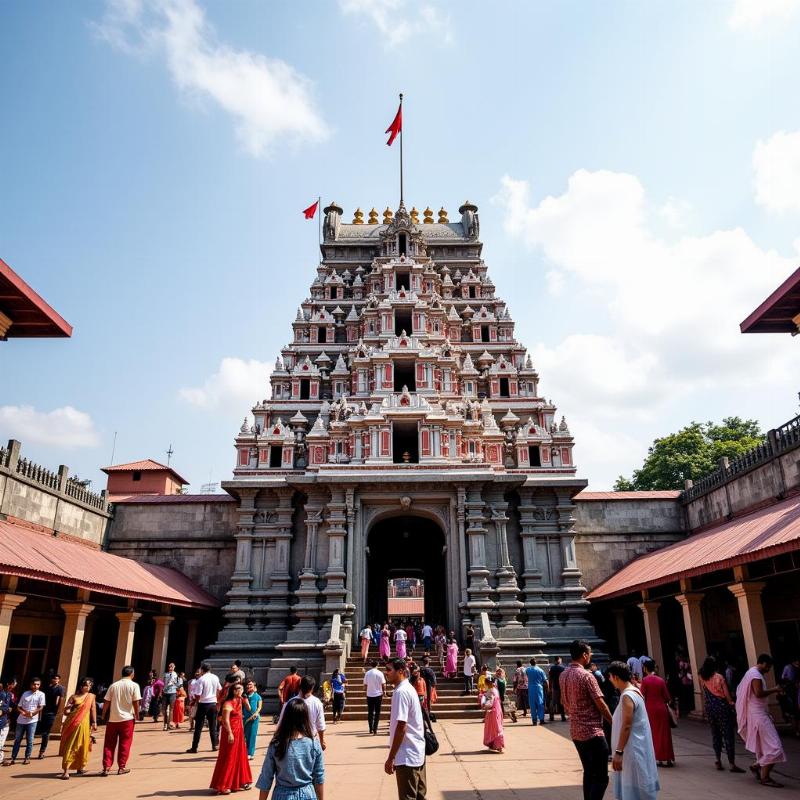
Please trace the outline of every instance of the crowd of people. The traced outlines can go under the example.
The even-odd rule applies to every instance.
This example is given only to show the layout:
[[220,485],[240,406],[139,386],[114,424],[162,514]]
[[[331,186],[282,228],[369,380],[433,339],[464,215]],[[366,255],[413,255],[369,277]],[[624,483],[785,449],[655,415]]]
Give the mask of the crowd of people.
[[[498,755],[505,751],[504,722],[529,715],[533,726],[569,720],[570,734],[583,766],[583,800],[600,800],[608,789],[610,761],[615,800],[655,800],[660,789],[658,768],[676,765],[671,733],[687,703],[671,691],[652,658],[636,652],[599,670],[587,641],[573,641],[567,666],[559,656],[550,664],[518,661],[509,682],[504,668],[478,664],[473,631],[468,629],[461,649],[452,631],[412,622],[402,625],[365,625],[360,634],[370,735],[377,735],[388,684],[392,686],[387,774],[395,774],[400,799],[425,800],[425,756],[430,744],[437,692],[436,658],[445,679],[463,680],[463,694],[475,694],[483,712],[483,745]],[[34,734],[40,734],[39,760],[45,757],[54,721],[60,717],[61,780],[85,773],[100,722],[105,722],[100,776],[127,774],[136,721],[149,717],[168,732],[187,722],[193,736],[187,753],[198,753],[203,730],[207,729],[211,750],[218,754],[209,787],[219,794],[248,789],[254,784],[250,763],[255,757],[264,700],[255,682],[236,660],[222,683],[204,662],[189,679],[170,662],[162,675],[152,670],[140,686],[130,665],[109,687],[96,687],[91,677],[82,677],[71,695],[55,673],[44,684],[35,676],[23,692],[14,679],[0,683],[0,756],[3,766],[14,766],[24,745],[23,765],[33,758]],[[786,757],[767,704],[774,695],[786,719],[797,728],[800,705],[800,658],[786,665],[775,688],[768,688],[765,677],[773,667],[772,657],[765,654],[739,679],[710,655],[697,671],[717,769],[722,770],[723,748],[732,773],[748,772],[735,762],[736,731],[756,758],[749,769],[762,786],[781,787],[771,773]],[[336,724],[344,714],[347,679],[337,668],[318,690],[315,678],[292,667],[278,686],[279,712],[272,719],[277,724],[255,784],[264,800],[274,783],[273,800],[323,798],[326,706]],[[14,720],[10,759],[1,757]],[[690,666],[682,674],[694,685]],[[681,673],[680,653],[675,666]]]

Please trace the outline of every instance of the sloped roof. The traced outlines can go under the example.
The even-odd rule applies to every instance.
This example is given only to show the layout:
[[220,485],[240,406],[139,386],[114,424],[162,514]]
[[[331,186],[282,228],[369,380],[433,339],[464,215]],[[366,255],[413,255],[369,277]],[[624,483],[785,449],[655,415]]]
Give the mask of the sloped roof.
[[739,325],[742,333],[765,333],[780,332],[797,333],[799,327],[793,320],[800,312],[800,267],[793,273]]
[[0,258],[0,311],[13,321],[6,338],[71,337],[73,328],[46,301]]
[[724,569],[791,551],[800,549],[800,497],[796,496],[713,527],[674,544],[641,556],[628,564],[586,595],[591,600],[607,599],[682,579]]
[[190,482],[183,478],[173,469],[167,465],[162,464],[151,459],[147,459],[124,464],[114,465],[101,468],[101,470],[107,474],[115,472],[140,471],[169,471],[179,483],[186,485]]
[[109,496],[109,502],[117,504],[180,504],[203,503],[229,503],[236,502],[235,498],[226,493],[211,493],[207,494],[178,494],[174,495],[154,494],[114,495]]
[[47,581],[92,591],[183,606],[212,608],[221,605],[216,599],[182,573],[172,568],[144,563],[91,548],[81,544],[52,536],[6,520],[0,520],[0,573]]

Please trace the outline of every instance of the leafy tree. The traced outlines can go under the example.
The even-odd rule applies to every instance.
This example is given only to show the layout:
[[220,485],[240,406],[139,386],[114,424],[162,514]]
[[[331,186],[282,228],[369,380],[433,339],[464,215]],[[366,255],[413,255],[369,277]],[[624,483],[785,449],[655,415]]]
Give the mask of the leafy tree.
[[693,422],[675,433],[654,440],[641,468],[634,471],[630,479],[620,476],[613,487],[617,491],[682,489],[686,479],[697,480],[715,469],[721,457],[735,458],[763,442],[764,436],[756,420],[744,420],[739,417],[727,417],[718,425],[710,421],[706,423]]

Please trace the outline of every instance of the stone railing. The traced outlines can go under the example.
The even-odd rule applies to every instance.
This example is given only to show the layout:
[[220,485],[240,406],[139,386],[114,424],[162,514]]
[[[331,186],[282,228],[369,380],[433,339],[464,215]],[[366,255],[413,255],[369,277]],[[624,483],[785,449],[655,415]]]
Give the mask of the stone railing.
[[20,455],[22,443],[10,439],[6,448],[0,447],[0,468],[7,474],[39,487],[45,490],[106,514],[108,513],[108,504],[105,491],[98,493],[90,491],[83,483],[69,478],[69,468],[65,465],[60,465],[57,471],[50,470]]
[[687,503],[732,480],[739,475],[765,463],[777,456],[800,445],[800,415],[780,427],[769,431],[764,442],[733,460],[722,458],[719,468],[688,486],[680,495],[680,502]]

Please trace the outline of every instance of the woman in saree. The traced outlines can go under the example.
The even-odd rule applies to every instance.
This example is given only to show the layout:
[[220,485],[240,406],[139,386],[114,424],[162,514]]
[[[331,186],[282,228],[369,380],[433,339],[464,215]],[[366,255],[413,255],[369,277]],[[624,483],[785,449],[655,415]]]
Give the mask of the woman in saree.
[[221,728],[218,755],[210,786],[219,795],[229,794],[233,791],[248,790],[253,782],[244,739],[242,719],[242,699],[243,689],[242,684],[237,682],[229,685],[221,710]]
[[385,661],[389,659],[391,654],[390,649],[390,633],[388,625],[385,624],[381,632],[381,636],[379,648],[379,655],[381,659]]
[[65,721],[62,726],[59,753],[62,758],[62,773],[59,777],[64,780],[69,779],[69,769],[75,769],[77,775],[85,775],[92,742],[92,735],[97,729],[95,694],[91,693],[93,682],[91,678],[82,678],[79,682],[77,690],[67,701],[64,712]]
[[490,675],[485,679],[486,689],[481,702],[484,712],[484,730],[483,743],[491,752],[504,753],[503,711],[494,676]]
[[253,680],[247,680],[245,688],[245,692],[242,698],[242,704],[244,720],[244,732],[248,758],[250,761],[254,758],[262,704],[262,699]]
[[444,671],[445,678],[454,678],[457,673],[458,651],[458,646],[454,638],[451,638],[447,647],[447,656]]
[[186,716],[186,705],[187,693],[184,687],[187,685],[184,673],[178,674],[182,682],[178,688],[176,694],[176,700],[174,705],[172,721],[177,730],[185,720]]

